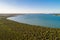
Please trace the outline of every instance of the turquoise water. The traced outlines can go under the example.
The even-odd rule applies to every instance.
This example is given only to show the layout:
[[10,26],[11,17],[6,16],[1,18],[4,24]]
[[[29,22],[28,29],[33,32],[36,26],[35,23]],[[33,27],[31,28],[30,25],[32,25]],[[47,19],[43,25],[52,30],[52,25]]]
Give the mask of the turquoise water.
[[8,19],[22,23],[24,23],[32,25],[42,26],[55,28],[60,28],[60,16],[55,16],[51,14],[28,14],[24,15],[20,15],[13,17],[6,18]]

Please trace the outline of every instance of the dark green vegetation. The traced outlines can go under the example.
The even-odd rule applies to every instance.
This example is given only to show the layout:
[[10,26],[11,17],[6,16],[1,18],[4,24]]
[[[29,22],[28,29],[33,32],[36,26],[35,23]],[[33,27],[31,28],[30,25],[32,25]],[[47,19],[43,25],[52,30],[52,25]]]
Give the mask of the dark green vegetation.
[[10,20],[3,19],[3,21],[1,18],[0,23],[0,40],[60,40],[60,29],[54,28],[49,28],[38,26],[31,25],[20,23],[15,22]]
[[54,14],[52,15],[59,16],[60,16],[60,14]]

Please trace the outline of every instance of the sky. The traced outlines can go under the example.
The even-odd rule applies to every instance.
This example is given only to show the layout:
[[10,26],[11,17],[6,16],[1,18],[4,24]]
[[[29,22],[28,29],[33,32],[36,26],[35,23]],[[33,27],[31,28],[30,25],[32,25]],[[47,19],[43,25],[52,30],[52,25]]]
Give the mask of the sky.
[[60,0],[0,0],[0,13],[60,13]]

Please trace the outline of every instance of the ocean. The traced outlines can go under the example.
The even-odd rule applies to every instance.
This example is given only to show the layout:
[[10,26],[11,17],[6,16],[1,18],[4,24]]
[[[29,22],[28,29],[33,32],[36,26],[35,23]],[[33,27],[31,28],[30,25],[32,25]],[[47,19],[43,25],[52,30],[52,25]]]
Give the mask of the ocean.
[[47,27],[56,28],[60,28],[60,16],[58,16],[51,14],[27,14],[23,15],[19,15],[12,17],[8,17],[7,19],[15,21],[20,23],[24,23],[32,25],[42,26]]

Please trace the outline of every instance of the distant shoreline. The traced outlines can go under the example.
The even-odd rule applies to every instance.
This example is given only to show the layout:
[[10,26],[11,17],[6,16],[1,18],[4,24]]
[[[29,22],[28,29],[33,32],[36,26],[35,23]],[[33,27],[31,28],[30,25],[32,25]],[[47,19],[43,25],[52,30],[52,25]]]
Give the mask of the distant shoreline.
[[5,19],[9,17],[13,17],[19,15],[25,15],[23,14],[0,14],[0,19]]
[[60,16],[60,14],[54,14],[54,16]]

